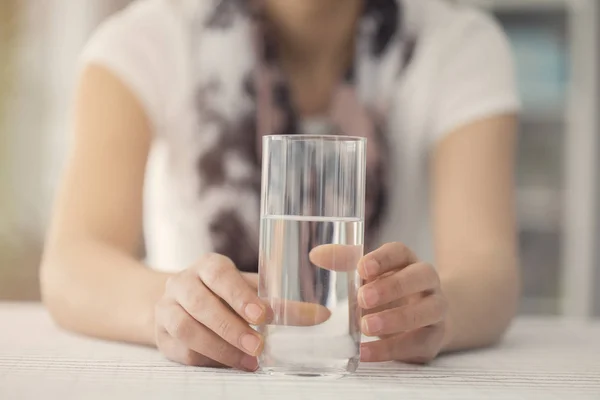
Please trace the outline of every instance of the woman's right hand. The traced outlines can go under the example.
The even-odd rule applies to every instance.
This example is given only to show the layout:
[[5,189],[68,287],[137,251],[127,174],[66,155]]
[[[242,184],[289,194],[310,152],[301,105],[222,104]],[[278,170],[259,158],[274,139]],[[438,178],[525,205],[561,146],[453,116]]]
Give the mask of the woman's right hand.
[[248,324],[262,324],[267,316],[267,309],[257,295],[256,280],[239,272],[231,260],[221,255],[211,254],[204,257],[197,265],[182,272],[167,281],[165,292],[155,309],[155,331],[157,348],[170,360],[187,365],[207,367],[231,367],[247,371],[254,371],[258,369],[257,357],[263,349],[263,338]]

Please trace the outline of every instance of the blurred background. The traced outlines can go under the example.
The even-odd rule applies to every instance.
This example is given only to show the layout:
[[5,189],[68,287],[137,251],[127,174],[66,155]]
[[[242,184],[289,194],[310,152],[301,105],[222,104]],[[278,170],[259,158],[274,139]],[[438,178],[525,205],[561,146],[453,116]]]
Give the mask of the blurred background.
[[[600,183],[597,160],[600,149],[598,112],[600,108],[600,6],[597,0],[460,0],[493,13],[505,28],[514,49],[521,94],[525,107],[522,117],[518,164],[519,235],[524,278],[523,314],[564,314],[572,316],[600,316],[600,269],[600,197],[596,194]],[[130,0],[0,0],[0,300],[39,300],[37,273],[52,200],[60,171],[69,147],[68,118],[78,53],[91,32],[103,19],[127,5]]]

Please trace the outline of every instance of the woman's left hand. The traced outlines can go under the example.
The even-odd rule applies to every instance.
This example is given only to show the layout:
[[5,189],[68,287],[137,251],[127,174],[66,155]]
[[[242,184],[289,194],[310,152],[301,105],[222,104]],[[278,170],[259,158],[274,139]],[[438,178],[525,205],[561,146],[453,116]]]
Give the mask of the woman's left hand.
[[412,251],[400,243],[389,243],[365,256],[359,264],[359,273],[366,283],[358,292],[358,303],[365,312],[361,322],[362,331],[365,335],[379,337],[379,340],[361,344],[361,361],[368,362],[400,361],[414,363],[426,363],[434,359],[442,349],[446,330],[446,319],[448,304],[441,290],[439,275],[432,265],[419,261]]

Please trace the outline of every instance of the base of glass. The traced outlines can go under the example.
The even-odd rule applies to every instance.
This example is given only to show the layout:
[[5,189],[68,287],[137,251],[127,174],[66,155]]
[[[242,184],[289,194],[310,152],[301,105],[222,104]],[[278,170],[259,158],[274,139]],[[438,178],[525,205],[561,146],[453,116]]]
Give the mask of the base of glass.
[[296,367],[290,368],[272,367],[260,368],[260,372],[264,374],[276,377],[287,377],[334,380],[340,379],[353,373],[346,370],[331,368],[332,369],[318,368],[319,369],[311,368],[300,368]]
[[302,363],[283,363],[266,362],[271,360],[259,358],[260,373],[272,376],[285,377],[333,379],[339,379],[352,374],[356,372],[359,364],[359,357],[342,360],[327,360],[327,362],[306,364]]

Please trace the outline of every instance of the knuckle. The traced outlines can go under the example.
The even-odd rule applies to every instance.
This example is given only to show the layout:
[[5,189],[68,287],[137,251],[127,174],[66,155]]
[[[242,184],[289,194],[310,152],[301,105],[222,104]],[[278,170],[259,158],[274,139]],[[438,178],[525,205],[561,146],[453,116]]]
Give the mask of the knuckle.
[[412,263],[415,259],[410,249],[402,242],[393,242],[384,244],[375,254],[375,257],[378,262],[389,269],[395,266],[394,264],[398,264],[398,266],[403,266]]
[[218,285],[221,278],[223,274],[223,268],[221,264],[213,264],[211,267],[204,270],[201,276],[203,281],[207,286],[212,287]]
[[219,341],[215,348],[216,360],[220,361],[224,361],[228,359],[230,354],[230,346],[227,342],[223,341]]
[[389,266],[392,264],[393,260],[392,254],[397,253],[397,243],[387,243],[382,246],[380,251],[377,255],[377,260],[381,265],[385,266]]
[[166,282],[165,285],[165,292],[167,295],[171,295],[176,292],[179,285],[179,281],[180,275],[174,275],[176,276],[169,277]]
[[203,266],[214,265],[232,266],[234,265],[232,261],[229,257],[216,253],[210,253],[206,255],[202,264]]
[[392,242],[388,243],[383,246],[386,250],[398,252],[400,250],[404,248],[404,244],[401,242],[395,241],[397,242]]
[[399,299],[403,297],[404,297],[408,290],[406,281],[399,275],[401,274],[395,274],[394,277],[393,283],[391,286],[391,293],[394,298],[395,299]]
[[193,334],[193,325],[190,319],[177,315],[172,318],[170,325],[170,330],[169,330],[173,337],[183,341],[187,341]]
[[243,312],[242,307],[246,304],[255,300],[249,294],[251,293],[249,288],[243,284],[238,284],[235,282],[230,282],[225,295],[224,296],[225,299],[233,309],[237,312]]
[[226,338],[230,336],[232,326],[231,322],[224,318],[221,318],[217,323],[217,332],[222,338]]
[[211,286],[218,285],[220,281],[227,272],[230,271],[233,265],[231,261],[226,257],[216,254],[211,254],[206,256],[200,273],[202,279],[209,287]]
[[205,303],[203,296],[201,293],[194,292],[194,293],[188,293],[190,306],[191,311],[198,312],[202,310]]
[[424,279],[428,282],[432,283],[434,287],[439,287],[440,285],[440,280],[439,275],[433,266],[433,265],[425,263],[422,268],[422,272]]
[[392,252],[402,256],[402,258],[409,258],[411,252],[405,244],[401,242],[391,242],[390,245],[389,252]]
[[200,285],[194,285],[188,284],[183,287],[182,292],[183,299],[182,303],[185,303],[185,307],[190,311],[194,312],[202,310],[203,306],[205,303],[205,293],[201,290],[202,286]]

